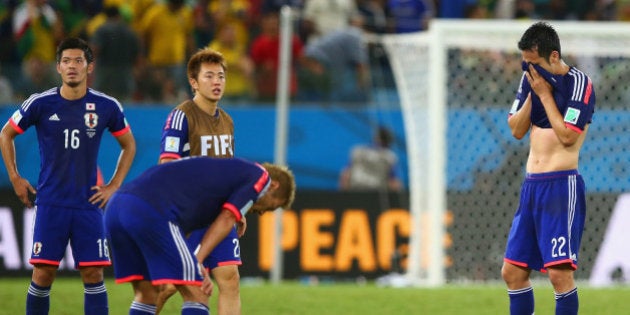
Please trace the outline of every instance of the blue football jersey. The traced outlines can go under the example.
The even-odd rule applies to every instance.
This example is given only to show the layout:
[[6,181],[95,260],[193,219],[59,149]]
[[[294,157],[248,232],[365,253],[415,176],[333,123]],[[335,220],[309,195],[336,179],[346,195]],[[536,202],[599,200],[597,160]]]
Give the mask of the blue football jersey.
[[132,194],[147,202],[171,221],[179,225],[185,233],[207,226],[214,221],[224,207],[233,213],[238,221],[248,212],[251,207],[267,190],[271,181],[268,172],[259,164],[236,158],[232,159],[201,157],[188,157],[171,162],[154,166],[150,168],[133,180],[122,185],[116,194]]
[[[570,128],[578,132],[583,131],[586,125],[590,123],[595,109],[595,94],[592,82],[588,76],[574,67],[571,67],[568,73],[564,75],[552,75],[539,66],[535,65],[536,70],[553,86],[553,96],[557,106],[564,119],[565,125]],[[532,93],[532,103],[531,120],[532,124],[542,128],[552,128],[539,97],[534,93]],[[532,90],[524,72],[517,92],[516,98],[510,111],[510,115],[516,113],[522,106]],[[523,65],[525,71],[527,66]]]
[[41,166],[37,188],[36,204],[85,209],[98,208],[87,201],[94,192],[90,189],[97,183],[97,158],[103,132],[107,129],[115,136],[120,136],[130,130],[123,113],[123,108],[117,100],[100,92],[89,89],[83,98],[76,100],[65,100],[60,94],[59,88],[53,88],[44,92],[31,95],[9,119],[9,124],[20,134],[35,125],[39,146]]

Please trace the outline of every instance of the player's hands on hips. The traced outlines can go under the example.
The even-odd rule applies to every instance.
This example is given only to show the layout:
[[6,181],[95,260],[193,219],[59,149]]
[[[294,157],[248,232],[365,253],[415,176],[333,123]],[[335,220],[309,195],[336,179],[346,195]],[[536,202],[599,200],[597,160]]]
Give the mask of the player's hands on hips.
[[242,237],[245,233],[247,226],[246,217],[242,215],[242,219],[238,222],[236,223],[237,227],[237,233],[238,237]]
[[29,197],[29,193],[36,194],[36,190],[32,186],[29,181],[21,177],[19,177],[12,181],[11,181],[15,192],[19,199],[24,204],[29,208],[33,206],[32,202]]
[[118,189],[110,185],[98,186],[96,185],[91,187],[91,190],[95,190],[96,192],[90,197],[89,202],[93,204],[98,204],[99,208],[104,208],[107,202],[113,194],[113,193]]

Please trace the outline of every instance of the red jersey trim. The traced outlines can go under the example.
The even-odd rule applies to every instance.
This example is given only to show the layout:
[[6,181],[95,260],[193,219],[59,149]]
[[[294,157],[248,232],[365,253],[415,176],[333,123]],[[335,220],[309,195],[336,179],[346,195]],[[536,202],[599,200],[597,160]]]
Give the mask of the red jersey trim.
[[24,130],[19,127],[13,120],[12,118],[10,119],[9,120],[9,124],[20,134],[24,133]]
[[223,205],[223,209],[224,209],[231,212],[231,213],[235,215],[236,219],[236,221],[240,221],[242,219],[242,215],[240,211],[232,204],[228,203],[226,203]]
[[504,261],[511,264],[522,267],[528,267],[527,263],[515,261],[507,258],[504,258]]
[[178,154],[174,153],[164,153],[159,156],[159,159],[166,158],[179,159],[182,157]]
[[80,267],[99,266],[110,266],[112,265],[111,261],[96,261],[92,262],[79,262],[78,266]]
[[152,285],[169,284],[180,285],[188,285],[201,286],[203,282],[199,281],[191,281],[176,279],[161,279],[152,281],[151,282]]
[[48,265],[59,266],[60,264],[60,262],[58,261],[42,259],[31,259],[30,258],[29,263],[33,265],[38,264],[44,264]]
[[570,264],[570,265],[573,270],[577,270],[577,266],[573,261],[572,259],[563,259],[565,260],[561,260],[548,263],[543,266],[546,268],[547,268],[563,264]]
[[[525,268],[529,268],[527,263],[515,261],[507,258],[504,258],[504,261],[513,265],[514,265]],[[540,269],[539,272],[546,273],[546,271],[543,267],[543,269]]]
[[120,136],[126,133],[130,130],[130,126],[128,124],[126,127],[118,131],[112,133],[113,136],[116,137]]
[[260,193],[264,188],[267,183],[269,178],[269,174],[263,167],[259,165],[263,171],[263,173],[256,183],[254,184],[254,188],[257,193]]
[[217,265],[217,267],[223,266],[236,265],[242,265],[242,262],[240,261],[236,261],[236,260],[234,261],[227,261],[219,262]]
[[141,275],[132,275],[127,277],[115,279],[115,283],[119,284],[121,283],[125,283],[129,282],[136,281],[144,280],[144,277]]
[[570,129],[580,134],[584,131],[583,130],[576,126],[568,123],[565,123],[565,126]]
[[588,104],[591,96],[592,94],[592,82],[589,77],[584,99],[584,104]]

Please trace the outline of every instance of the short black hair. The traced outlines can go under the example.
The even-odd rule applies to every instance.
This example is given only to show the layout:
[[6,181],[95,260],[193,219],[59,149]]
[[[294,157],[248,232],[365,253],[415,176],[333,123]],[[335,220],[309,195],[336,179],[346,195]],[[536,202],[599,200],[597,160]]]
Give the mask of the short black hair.
[[539,55],[549,61],[552,51],[558,51],[560,58],[562,57],[561,52],[561,46],[559,37],[556,31],[549,23],[541,21],[534,24],[527,29],[518,43],[518,47],[521,51],[535,49],[537,50]]
[[376,138],[382,147],[386,147],[389,148],[392,144],[394,140],[394,137],[392,133],[387,127],[383,126],[378,126],[376,132]]
[[94,62],[94,56],[92,51],[90,47],[86,41],[80,38],[72,37],[63,40],[57,47],[56,56],[56,60],[58,64],[61,60],[62,52],[68,49],[79,49],[83,51],[88,64]]

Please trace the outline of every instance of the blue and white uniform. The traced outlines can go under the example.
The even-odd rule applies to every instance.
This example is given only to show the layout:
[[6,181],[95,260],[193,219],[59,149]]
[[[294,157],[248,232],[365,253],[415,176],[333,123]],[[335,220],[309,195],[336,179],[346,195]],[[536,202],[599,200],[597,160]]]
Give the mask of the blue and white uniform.
[[125,184],[112,196],[106,208],[105,219],[106,232],[113,257],[116,282],[120,283],[141,280],[151,281],[153,285],[169,283],[181,285],[195,284],[200,286],[202,279],[193,251],[185,242],[185,235],[195,230],[208,227],[217,217],[221,211],[231,211],[238,222],[248,211],[251,207],[267,190],[271,181],[268,172],[258,164],[239,159],[221,159],[205,157],[190,157],[152,167],[132,181]]
[[103,132],[108,129],[115,138],[129,132],[130,128],[126,121],[121,104],[116,99],[89,88],[83,98],[76,100],[66,100],[60,94],[59,88],[53,88],[41,93],[31,95],[12,116],[8,123],[20,134],[26,131],[30,126],[35,126],[40,150],[41,169],[37,187],[36,214],[30,263],[58,265],[64,254],[69,240],[71,245],[76,267],[83,266],[102,266],[111,264],[107,253],[102,220],[103,210],[88,201],[95,192],[90,188],[97,183],[97,158]]
[[[504,261],[519,266],[544,272],[550,266],[568,263],[573,269],[577,269],[578,255],[586,213],[586,202],[584,181],[577,170],[565,170],[555,172],[527,174],[522,187],[519,206],[513,220],[507,243]],[[553,96],[560,112],[564,118],[565,126],[581,134],[591,121],[595,105],[595,96],[591,80],[581,71],[572,66],[566,75],[552,75],[536,64],[536,69],[553,87]],[[524,73],[510,115],[520,109],[530,93],[532,101],[531,120],[532,124],[541,128],[552,128],[539,97],[532,92],[530,85]]]

